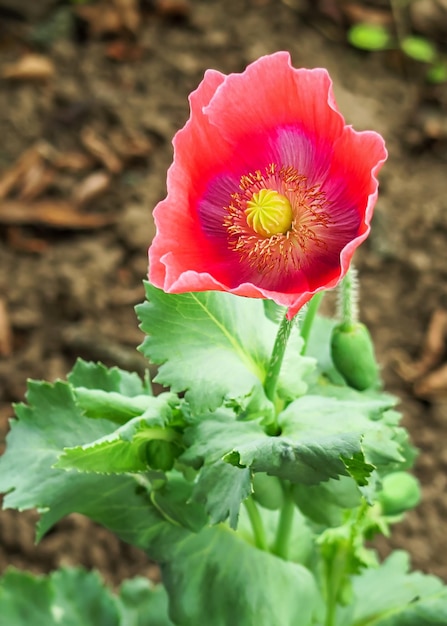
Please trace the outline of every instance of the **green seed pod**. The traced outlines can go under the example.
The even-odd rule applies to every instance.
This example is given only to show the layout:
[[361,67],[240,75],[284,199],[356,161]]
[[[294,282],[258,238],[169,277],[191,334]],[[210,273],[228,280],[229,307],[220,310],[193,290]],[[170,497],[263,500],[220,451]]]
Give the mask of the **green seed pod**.
[[156,470],[167,471],[171,470],[175,462],[176,454],[175,446],[173,443],[163,440],[155,439],[148,442],[146,448],[146,456],[148,464],[152,469]]
[[254,499],[263,507],[270,510],[276,510],[282,507],[284,503],[284,494],[281,483],[278,477],[269,475],[265,473],[255,473],[253,479],[254,494],[253,495]]
[[336,368],[345,379],[349,386],[361,391],[373,387],[377,384],[379,379],[378,372],[378,367],[375,358],[373,344],[368,330],[365,325],[358,323],[340,324],[334,327],[331,338],[331,351],[332,359]]
[[382,482],[382,490],[379,495],[379,501],[382,506],[383,512],[387,515],[398,515],[416,506],[420,501],[421,495],[419,482],[416,478],[407,472],[400,471],[385,476]]

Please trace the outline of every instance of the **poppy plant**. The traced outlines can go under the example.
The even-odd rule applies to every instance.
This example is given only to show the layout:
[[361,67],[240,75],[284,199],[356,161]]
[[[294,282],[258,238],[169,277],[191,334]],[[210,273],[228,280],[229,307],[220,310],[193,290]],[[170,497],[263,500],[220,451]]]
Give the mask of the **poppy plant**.
[[288,319],[292,318],[314,293],[336,286],[347,272],[354,251],[368,235],[378,189],[377,174],[387,155],[382,137],[373,131],[357,132],[346,124],[334,101],[331,79],[325,69],[294,69],[287,51],[261,57],[240,74],[225,75],[213,70],[207,71],[199,87],[190,97],[191,117],[174,138],[174,161],[168,172],[167,197],[153,210],[157,232],[149,252],[149,276],[151,283],[169,293],[216,290],[249,297],[268,298],[288,308]]

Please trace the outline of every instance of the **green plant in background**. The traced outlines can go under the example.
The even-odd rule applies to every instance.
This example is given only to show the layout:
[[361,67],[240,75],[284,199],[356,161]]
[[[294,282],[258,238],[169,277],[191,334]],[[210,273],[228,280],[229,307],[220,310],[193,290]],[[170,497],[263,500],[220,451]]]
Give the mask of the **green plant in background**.
[[379,24],[361,22],[353,25],[348,29],[347,38],[350,44],[356,48],[367,51],[399,50],[409,59],[427,65],[426,78],[430,83],[441,83],[447,81],[447,61],[439,51],[435,43],[425,37],[407,33],[402,25],[399,11],[392,1],[390,4],[394,20],[395,35],[391,33],[389,28]]

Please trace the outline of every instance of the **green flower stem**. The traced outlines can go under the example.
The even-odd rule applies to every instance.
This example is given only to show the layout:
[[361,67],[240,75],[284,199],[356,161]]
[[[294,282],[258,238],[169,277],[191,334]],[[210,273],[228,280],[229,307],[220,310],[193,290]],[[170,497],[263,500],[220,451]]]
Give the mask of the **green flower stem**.
[[272,552],[284,560],[288,560],[289,552],[290,538],[293,525],[293,521],[295,510],[295,505],[290,492],[290,488],[285,486],[284,488],[285,492],[285,501],[281,509],[279,519],[275,541]]
[[251,524],[256,547],[264,551],[268,551],[269,549],[264,527],[262,519],[257,506],[255,502],[252,497],[249,497],[243,501],[248,514]]
[[285,315],[280,324],[275,341],[264,385],[265,392],[268,399],[274,402],[275,400],[276,389],[280,371],[287,344],[293,324],[293,320],[288,320]]
[[322,300],[324,295],[323,291],[316,293],[308,303],[306,312],[300,326],[300,334],[304,341],[303,349],[302,350],[302,354],[305,354],[306,352],[308,341],[313,322],[317,313]]
[[339,288],[337,312],[338,317],[342,324],[350,326],[358,321],[358,285],[357,272],[354,266],[352,264],[350,268],[340,284]]

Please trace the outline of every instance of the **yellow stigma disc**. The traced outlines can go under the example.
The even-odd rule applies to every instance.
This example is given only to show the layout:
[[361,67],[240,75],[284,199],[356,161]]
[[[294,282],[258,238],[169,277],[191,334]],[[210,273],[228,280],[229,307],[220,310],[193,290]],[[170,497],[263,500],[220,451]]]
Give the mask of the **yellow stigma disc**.
[[264,237],[270,237],[276,234],[285,233],[292,227],[293,215],[292,207],[287,197],[271,189],[261,189],[260,191],[253,194],[251,200],[247,201],[247,206],[245,212],[247,223],[256,233]]

